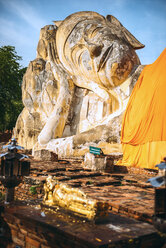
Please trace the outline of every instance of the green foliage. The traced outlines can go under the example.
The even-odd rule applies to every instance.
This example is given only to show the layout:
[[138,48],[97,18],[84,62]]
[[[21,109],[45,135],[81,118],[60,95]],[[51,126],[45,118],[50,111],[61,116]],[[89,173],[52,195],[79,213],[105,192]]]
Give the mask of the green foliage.
[[30,193],[34,195],[37,194],[37,188],[36,190],[37,186],[31,186],[29,189]]
[[15,50],[15,47],[11,46],[4,46],[0,47],[0,131],[9,130],[11,130],[15,125],[16,120],[23,107],[22,101],[21,98],[21,89],[22,79],[24,74],[26,70],[26,68],[21,68],[19,62],[22,58],[18,56]]

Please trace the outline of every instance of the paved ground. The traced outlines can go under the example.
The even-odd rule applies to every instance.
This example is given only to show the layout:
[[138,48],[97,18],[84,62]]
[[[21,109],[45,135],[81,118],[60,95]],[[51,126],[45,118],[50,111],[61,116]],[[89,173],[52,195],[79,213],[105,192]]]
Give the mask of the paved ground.
[[[108,202],[110,207],[110,212],[116,212],[124,214],[128,216],[134,217],[136,219],[143,220],[148,222],[152,222],[152,217],[154,213],[154,190],[149,183],[146,183],[147,179],[157,174],[153,171],[150,171],[138,169],[131,169],[126,173],[123,167],[117,166],[114,167],[114,172],[110,173],[96,172],[85,169],[83,170],[82,161],[65,161],[53,162],[37,161],[31,160],[31,175],[25,178],[23,184],[16,188],[16,192],[19,199],[26,199],[28,194],[29,199],[39,199],[43,197],[43,192],[42,188],[46,178],[49,175],[55,176],[60,182],[64,182],[73,187],[79,187],[92,198],[103,200]],[[37,184],[37,194],[32,194],[29,189],[27,193],[28,188],[32,187]]]

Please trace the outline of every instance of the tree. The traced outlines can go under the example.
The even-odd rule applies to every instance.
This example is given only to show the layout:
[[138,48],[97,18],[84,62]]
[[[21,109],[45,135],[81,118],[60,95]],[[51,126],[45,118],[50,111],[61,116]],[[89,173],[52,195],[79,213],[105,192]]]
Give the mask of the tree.
[[22,58],[19,56],[17,54],[14,46],[3,46],[1,47],[0,48],[0,131],[3,131],[7,129],[10,130],[14,127],[17,118],[23,107],[23,105],[21,99],[21,87],[23,75],[25,72],[26,68],[21,68],[19,62]]

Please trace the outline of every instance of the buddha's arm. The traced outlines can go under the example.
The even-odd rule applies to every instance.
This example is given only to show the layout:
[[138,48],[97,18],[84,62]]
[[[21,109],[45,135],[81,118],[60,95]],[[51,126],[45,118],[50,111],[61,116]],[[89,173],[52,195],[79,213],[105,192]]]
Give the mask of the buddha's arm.
[[55,59],[52,58],[53,51],[50,52],[49,60],[54,76],[58,83],[59,92],[58,93],[57,103],[56,104],[44,127],[38,137],[38,140],[39,144],[43,145],[48,143],[51,139],[59,137],[62,137],[63,131],[65,126],[69,111],[71,102],[73,96],[74,90],[74,85],[71,79],[63,69],[58,63],[55,63]]

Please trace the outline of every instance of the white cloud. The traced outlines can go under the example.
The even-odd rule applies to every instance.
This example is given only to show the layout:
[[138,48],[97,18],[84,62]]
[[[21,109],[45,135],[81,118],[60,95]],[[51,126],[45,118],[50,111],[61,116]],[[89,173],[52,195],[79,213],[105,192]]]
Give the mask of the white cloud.
[[32,41],[32,37],[27,37],[26,33],[22,32],[21,31],[17,26],[15,26],[13,22],[5,19],[4,18],[0,18],[0,31],[1,41],[2,43],[4,39],[5,41],[5,43],[14,43],[18,45],[30,45],[28,44],[33,43]]
[[22,64],[26,67],[29,61],[34,59],[36,55],[36,49],[39,37],[40,30],[45,24],[42,18],[37,14],[37,10],[33,7],[31,7],[29,3],[25,3],[25,1],[15,0],[0,0],[1,9],[0,12],[0,46],[9,45],[15,46],[18,55],[22,56],[23,60]]
[[33,6],[29,4],[23,0],[22,1],[18,0],[11,0],[5,1],[7,0],[1,0],[1,2],[7,10],[11,11],[13,13],[26,22],[32,27],[35,29],[40,30],[41,27],[45,25],[45,23],[43,19],[38,15],[37,10],[32,7]]
[[10,20],[8,20],[5,18],[0,17],[0,38],[1,36],[0,42],[0,46],[2,46],[11,45],[15,47],[18,54],[18,55],[22,56],[23,60],[21,63],[24,67],[28,65],[29,61],[35,59],[36,55],[36,49],[39,37],[39,32],[37,32],[34,29],[29,32],[29,30],[25,29],[24,30],[18,25],[17,25]]

